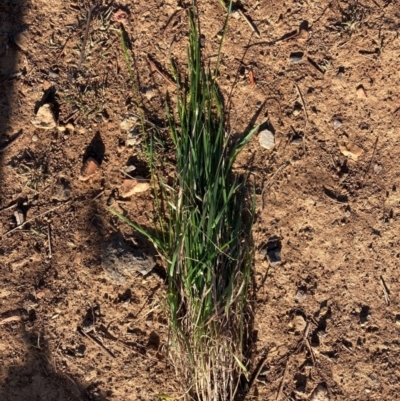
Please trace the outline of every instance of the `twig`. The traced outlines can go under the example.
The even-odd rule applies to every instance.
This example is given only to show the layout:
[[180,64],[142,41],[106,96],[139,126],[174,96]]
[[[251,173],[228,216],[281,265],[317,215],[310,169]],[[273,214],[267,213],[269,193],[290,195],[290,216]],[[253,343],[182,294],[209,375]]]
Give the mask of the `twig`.
[[268,354],[268,352],[264,352],[261,360],[258,365],[257,369],[256,370],[253,374],[248,384],[248,387],[247,392],[249,392],[252,386],[257,379],[261,372],[266,362]]
[[312,323],[308,322],[305,329],[303,336],[303,340],[311,355],[314,367],[316,364],[315,357],[309,341],[308,339],[309,331]]
[[258,30],[255,26],[250,20],[242,11],[243,10],[238,9],[239,14],[243,17],[249,26],[256,35],[258,37],[260,37],[260,34]]
[[302,103],[304,109],[306,120],[306,128],[308,124],[308,114],[306,109],[305,102],[299,87],[296,82],[295,85],[295,86]]
[[304,129],[303,142],[303,147],[305,153],[306,132],[306,130],[308,126],[308,114],[306,108],[304,99],[300,90],[299,86],[295,82],[295,86],[302,103],[305,115],[306,121]]
[[188,10],[190,7],[189,5],[188,7],[184,7],[179,10],[176,10],[169,18],[167,22],[161,30],[161,34],[162,32],[164,34],[167,28],[174,18],[178,16],[181,12]]
[[1,209],[0,208],[0,212],[6,211],[14,208],[18,205],[18,203],[14,203],[12,204]]
[[78,332],[82,335],[84,336],[97,345],[100,346],[103,351],[104,351],[113,358],[116,358],[116,356],[97,339],[84,332],[81,327],[78,327]]
[[16,315],[17,316],[12,316],[1,319],[0,320],[0,325],[6,324],[10,322],[18,321],[22,321],[22,316]]
[[22,228],[26,224],[31,222],[38,218],[39,218],[61,207],[69,203],[69,201],[61,205],[55,206],[57,207],[52,208],[45,212],[39,215],[25,221],[25,222],[18,226],[14,228],[9,230],[2,234],[0,234],[0,237],[11,233],[17,230]]
[[390,297],[389,293],[390,293],[382,276],[381,274],[380,279],[383,289],[383,291],[385,299],[386,305],[390,305]]
[[94,201],[101,197],[104,193],[104,190],[102,191],[91,200]]
[[345,350],[351,354],[354,354],[353,351],[344,344],[343,343],[342,341],[341,345]]
[[366,172],[365,171],[362,181],[362,185],[361,183],[362,187],[365,179],[365,178],[369,171],[371,166],[376,153],[377,146],[379,137],[377,137],[375,141],[372,157],[371,158],[368,166]]
[[280,384],[276,399],[275,400],[275,401],[279,401],[280,398],[282,394],[283,388],[284,383],[286,378],[290,357],[287,358],[287,359],[285,368],[281,383]]
[[48,256],[50,260],[52,258],[52,254],[51,237],[51,232],[50,223],[48,226],[48,244],[49,252]]
[[82,45],[80,61],[78,65],[78,71],[80,70],[85,56],[85,52],[88,36],[93,9],[97,6],[93,5],[89,8],[88,13],[86,28],[84,36],[83,45]]
[[171,85],[175,87],[176,87],[176,83],[172,81],[169,77],[165,75],[149,56],[150,55],[147,55],[147,59],[153,69],[155,69],[162,78]]

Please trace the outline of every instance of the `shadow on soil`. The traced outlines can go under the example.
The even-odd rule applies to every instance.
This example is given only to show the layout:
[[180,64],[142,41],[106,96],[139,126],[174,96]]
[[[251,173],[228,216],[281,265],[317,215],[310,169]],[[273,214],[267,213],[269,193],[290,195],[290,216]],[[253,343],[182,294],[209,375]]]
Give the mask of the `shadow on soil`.
[[[6,331],[11,331],[10,335],[23,340],[28,351],[15,350],[18,360],[23,362],[15,364],[11,360],[8,369],[1,363],[0,401],[26,401],[43,399],[54,401],[83,401],[95,399],[101,401],[105,401],[105,399],[90,389],[77,382],[65,373],[55,372],[51,362],[51,356],[46,343],[36,337],[32,339],[32,334],[25,331],[25,323],[13,323],[0,326],[2,334],[0,338],[0,345],[8,346],[1,339]],[[23,132],[15,132],[11,124],[11,118],[17,90],[15,83],[26,71],[17,71],[17,59],[22,54],[23,46],[23,33],[30,29],[23,21],[23,16],[30,5],[23,0],[1,0],[0,5],[0,209],[7,207],[2,189],[4,184],[4,166],[8,159],[8,151]],[[16,335],[18,325],[24,329]],[[35,317],[28,316],[27,324]],[[0,247],[0,260],[2,255]],[[0,316],[1,321],[5,316]],[[0,356],[2,360],[2,351]]]
[[52,357],[47,348],[46,342],[38,335],[22,331],[21,335],[29,350],[25,355],[23,365],[14,365],[9,368],[7,377],[0,386],[0,399],[3,401],[29,401],[34,400],[65,401],[106,401],[106,399],[99,395],[94,388],[86,387],[77,382],[65,373],[59,372],[55,372],[50,361]]

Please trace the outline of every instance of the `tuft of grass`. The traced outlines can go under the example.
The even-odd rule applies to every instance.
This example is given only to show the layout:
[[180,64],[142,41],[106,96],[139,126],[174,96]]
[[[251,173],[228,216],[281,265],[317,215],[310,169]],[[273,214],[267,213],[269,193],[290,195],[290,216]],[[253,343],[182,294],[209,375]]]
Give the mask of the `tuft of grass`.
[[239,153],[257,129],[257,127],[235,144],[225,133],[225,113],[224,104],[216,82],[220,56],[214,71],[203,66],[198,31],[193,11],[189,9],[190,35],[187,51],[188,71],[186,82],[177,81],[176,113],[166,109],[170,132],[176,153],[176,168],[174,185],[168,185],[163,181],[162,171],[157,170],[152,140],[148,147],[149,160],[155,186],[155,204],[158,216],[155,222],[159,235],[155,237],[114,210],[119,217],[144,234],[154,243],[164,261],[168,277],[167,302],[171,332],[170,353],[180,377],[184,378],[184,398],[205,401],[220,401],[233,400],[238,388],[241,376],[247,373],[243,355],[246,327],[246,302],[252,263],[251,230],[254,212],[253,197],[247,193],[245,181],[232,174],[232,167]]
[[357,2],[353,4],[350,4],[346,10],[341,9],[342,15],[342,20],[334,25],[334,29],[341,35],[346,35],[351,36],[356,29],[360,26],[364,17],[364,14],[360,6],[359,6]]

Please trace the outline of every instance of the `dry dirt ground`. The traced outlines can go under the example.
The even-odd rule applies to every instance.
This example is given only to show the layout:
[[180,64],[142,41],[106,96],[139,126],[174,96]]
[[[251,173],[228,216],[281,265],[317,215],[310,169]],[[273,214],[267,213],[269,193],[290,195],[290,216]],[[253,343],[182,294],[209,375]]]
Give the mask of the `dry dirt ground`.
[[[237,11],[231,18],[223,51],[219,82],[229,108],[230,131],[242,135],[260,121],[274,134],[274,148],[261,148],[257,134],[240,157],[235,171],[249,174],[256,188],[257,212],[254,234],[256,250],[248,372],[260,371],[246,398],[250,400],[303,400],[313,398],[312,391],[320,384],[327,392],[319,400],[398,400],[400,388],[400,296],[399,292],[400,144],[400,77],[398,62],[400,55],[400,7],[397,0],[281,0],[243,1],[240,9],[256,30]],[[138,112],[120,42],[120,24],[111,19],[119,8],[129,14],[125,29],[147,119],[163,128],[167,90],[173,101],[175,88],[156,71],[149,58],[168,75],[171,56],[184,73],[188,27],[183,4],[173,0],[102,2],[93,10],[85,54],[80,65],[89,5],[77,0],[1,0],[0,13],[0,400],[107,400],[124,401],[157,400],[156,394],[179,395],[179,380],[166,356],[168,333],[162,306],[165,276],[161,265],[144,275],[134,270],[124,276],[107,269],[107,256],[128,264],[125,251],[106,252],[118,231],[133,250],[153,256],[146,241],[107,211],[107,203],[137,222],[149,227],[154,207],[149,190],[123,199],[120,188],[127,165],[136,167],[134,174],[149,179],[142,143],[135,143],[119,125],[128,116]],[[204,0],[198,4],[205,60],[214,63],[225,14],[217,0]],[[53,104],[58,128],[44,130],[31,123],[42,103]],[[270,265],[263,250],[272,237],[279,244],[281,263]],[[88,181],[80,180],[82,165],[91,156],[101,167]],[[249,79],[254,73],[255,85]]]

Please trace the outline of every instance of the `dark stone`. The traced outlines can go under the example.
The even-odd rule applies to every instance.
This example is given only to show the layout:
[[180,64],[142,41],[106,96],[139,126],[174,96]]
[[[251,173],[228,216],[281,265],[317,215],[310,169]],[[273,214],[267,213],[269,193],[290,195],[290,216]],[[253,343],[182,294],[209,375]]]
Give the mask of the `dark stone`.
[[126,243],[120,234],[115,234],[103,245],[102,262],[102,267],[110,279],[116,284],[126,283],[132,277],[137,273],[144,275],[149,274],[155,265],[154,259],[142,250],[131,247]]

